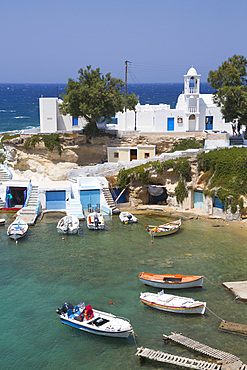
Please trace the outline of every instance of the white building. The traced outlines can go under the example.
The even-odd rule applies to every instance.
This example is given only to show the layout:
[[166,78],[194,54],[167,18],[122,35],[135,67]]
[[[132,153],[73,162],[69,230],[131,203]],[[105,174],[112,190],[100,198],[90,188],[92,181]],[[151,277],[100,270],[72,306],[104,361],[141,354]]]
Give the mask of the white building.
[[75,118],[69,115],[62,115],[59,111],[59,106],[62,102],[62,100],[57,98],[47,98],[41,97],[39,100],[40,122],[40,133],[54,133],[60,131],[81,131],[87,122],[84,118]]
[[[179,95],[175,109],[171,109],[169,105],[165,104],[153,105],[148,104],[144,105],[137,104],[135,111],[118,112],[116,115],[116,124],[110,124],[106,125],[109,130],[113,129],[119,131],[159,132],[161,133],[170,132],[199,132],[208,131],[209,133],[216,132],[231,132],[231,123],[226,123],[221,114],[220,108],[213,103],[213,98],[212,94],[200,94],[200,76],[192,66],[184,77],[184,92]],[[59,105],[62,101],[57,98],[45,98],[41,97],[39,100],[40,112],[40,133],[50,133],[62,131],[81,131],[86,124],[86,120],[83,118],[76,119],[69,115],[62,115],[59,111]]]
[[220,109],[213,102],[213,98],[212,94],[200,94],[200,76],[192,66],[184,77],[184,92],[179,95],[175,109],[171,109],[169,105],[165,104],[153,105],[148,104],[144,105],[137,104],[135,111],[120,112],[116,114],[117,124],[113,125],[108,125],[108,129],[114,129],[120,131],[126,131],[153,132],[201,132],[205,131],[212,132],[231,132],[231,123],[226,123],[222,116]]

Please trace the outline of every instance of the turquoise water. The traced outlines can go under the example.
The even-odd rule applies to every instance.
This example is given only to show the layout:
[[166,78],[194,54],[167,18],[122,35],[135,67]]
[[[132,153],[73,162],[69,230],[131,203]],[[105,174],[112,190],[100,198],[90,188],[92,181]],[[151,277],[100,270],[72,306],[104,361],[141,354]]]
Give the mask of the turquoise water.
[[[75,304],[82,300],[98,309],[129,318],[137,335],[137,345],[189,357],[201,358],[199,355],[177,345],[163,341],[162,335],[172,332],[180,332],[194,339],[237,356],[247,364],[247,352],[246,337],[223,332],[218,329],[221,320],[207,310],[205,316],[185,316],[162,312],[143,305],[139,300],[140,291],[158,291],[154,288],[147,287],[139,282],[138,276],[141,271],[159,273],[204,274],[207,278],[202,289],[188,289],[173,293],[205,301],[210,309],[225,320],[246,324],[247,303],[235,300],[233,295],[221,285],[221,281],[246,280],[247,252],[246,241],[247,227],[239,224],[227,224],[216,221],[185,220],[181,230],[172,236],[155,239],[152,245],[144,224],[154,224],[154,218],[139,215],[139,222],[135,225],[122,225],[117,216],[107,219],[107,231],[88,231],[85,222],[81,224],[79,235],[66,236],[64,241],[56,231],[57,217],[45,216],[43,220],[30,228],[26,237],[20,240],[17,246],[6,234],[6,227],[0,227],[1,246],[0,273],[1,295],[0,347],[1,351],[0,365],[2,369],[65,369],[69,368],[82,369],[113,369],[164,368],[161,363],[147,362],[141,365],[135,355],[136,347],[133,339],[115,339],[88,334],[62,325],[55,310],[66,301]],[[169,365],[164,366],[168,369],[173,367]],[[221,227],[212,227],[219,223]]]

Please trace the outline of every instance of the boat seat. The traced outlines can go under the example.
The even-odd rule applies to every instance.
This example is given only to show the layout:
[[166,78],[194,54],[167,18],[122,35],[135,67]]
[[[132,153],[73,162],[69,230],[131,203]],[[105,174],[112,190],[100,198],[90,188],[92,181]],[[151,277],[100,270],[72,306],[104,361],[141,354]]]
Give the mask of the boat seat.
[[72,309],[69,309],[67,312],[67,314],[68,318],[73,319],[75,318],[75,314],[74,316]]
[[80,315],[81,312],[78,306],[75,306],[74,311],[75,316],[76,315]]

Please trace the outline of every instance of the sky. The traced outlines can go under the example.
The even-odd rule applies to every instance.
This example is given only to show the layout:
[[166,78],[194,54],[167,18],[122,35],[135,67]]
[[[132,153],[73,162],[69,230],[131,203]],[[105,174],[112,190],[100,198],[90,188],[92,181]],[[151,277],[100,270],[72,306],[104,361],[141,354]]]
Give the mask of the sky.
[[93,69],[99,67],[103,74],[110,72],[113,77],[125,79],[125,60],[129,60],[128,67],[128,83],[154,83],[183,82],[183,76],[193,64],[201,78],[201,82],[206,82],[209,70],[216,70],[220,64],[234,54],[247,56],[246,44],[247,28],[247,0],[241,0],[87,0],[15,0],[1,1],[0,7],[1,20],[0,24],[1,44],[0,83],[67,83],[68,78],[77,79],[79,69],[91,65]]

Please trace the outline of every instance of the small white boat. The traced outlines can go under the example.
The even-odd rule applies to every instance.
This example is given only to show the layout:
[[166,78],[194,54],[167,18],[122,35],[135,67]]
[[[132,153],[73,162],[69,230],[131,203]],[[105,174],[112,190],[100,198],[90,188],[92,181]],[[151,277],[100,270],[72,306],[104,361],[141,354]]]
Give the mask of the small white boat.
[[132,327],[128,319],[116,316],[112,314],[93,309],[92,309],[91,305],[85,306],[82,302],[77,304],[74,309],[72,304],[68,302],[65,302],[62,308],[59,308],[55,311],[60,315],[60,319],[62,323],[75,328],[81,330],[94,334],[112,337],[116,337],[127,338],[133,331]]
[[18,219],[17,221],[17,219],[12,223],[10,224],[7,230],[7,235],[11,238],[15,240],[17,244],[17,239],[18,239],[25,236],[28,230],[28,225],[24,220]]
[[104,218],[102,214],[97,212],[91,212],[87,217],[87,227],[90,229],[97,230],[101,230],[105,228]]
[[67,215],[69,216],[65,216],[60,219],[57,225],[57,229],[59,233],[68,234],[75,234],[78,232],[79,228],[79,218],[78,220],[77,216],[71,215]]
[[148,292],[144,293],[141,292],[140,297],[141,302],[153,308],[169,312],[178,313],[189,314],[193,314],[204,315],[206,307],[206,302],[197,301],[192,298],[183,297],[169,294],[165,294],[163,290],[157,294]]
[[119,215],[119,217],[122,223],[127,224],[131,223],[135,223],[139,220],[129,212],[121,212]]
[[1,219],[0,220],[0,225],[4,225],[5,223],[5,219],[3,218]]

